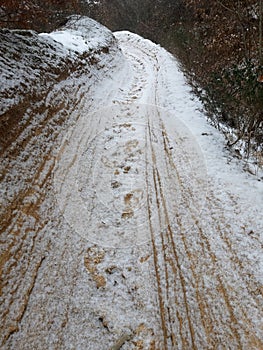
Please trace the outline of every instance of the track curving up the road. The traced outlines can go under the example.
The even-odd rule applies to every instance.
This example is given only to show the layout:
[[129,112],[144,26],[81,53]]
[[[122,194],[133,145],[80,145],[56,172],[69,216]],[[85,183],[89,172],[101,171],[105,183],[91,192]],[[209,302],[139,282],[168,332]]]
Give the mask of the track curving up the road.
[[[49,181],[35,197],[31,193],[32,202],[25,204],[22,214],[6,224],[8,231],[23,224],[23,214],[28,225],[24,227],[27,244],[21,236],[12,247],[13,251],[5,260],[16,258],[3,273],[6,280],[10,280],[12,285],[4,285],[9,292],[4,318],[6,331],[3,340],[3,349],[139,349],[157,350],[188,349],[263,349],[262,290],[259,261],[251,258],[262,250],[258,232],[249,230],[255,218],[249,216],[231,191],[218,186],[208,175],[205,157],[195,138],[179,117],[163,106],[168,99],[170,107],[179,102],[169,97],[169,81],[171,72],[166,64],[175,65],[171,56],[157,45],[128,32],[115,33],[125,58],[114,70],[112,75],[86,91],[84,87],[79,100],[72,110],[71,123],[60,140],[54,154],[39,172],[36,182],[48,177]],[[13,275],[12,265],[16,265],[21,260],[21,271]],[[28,266],[23,273],[23,264]]]

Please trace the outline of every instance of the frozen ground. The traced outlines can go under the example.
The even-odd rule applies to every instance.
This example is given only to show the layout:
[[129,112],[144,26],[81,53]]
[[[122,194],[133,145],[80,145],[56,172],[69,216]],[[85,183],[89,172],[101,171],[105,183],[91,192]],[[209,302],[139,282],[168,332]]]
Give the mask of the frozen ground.
[[[159,46],[128,32],[117,32],[116,36],[121,52],[113,38],[106,40],[109,50],[104,49],[96,53],[96,63],[90,57],[87,68],[82,68],[53,86],[44,108],[34,110],[35,106],[29,106],[22,118],[23,131],[6,148],[1,165],[2,183],[1,232],[2,254],[0,269],[2,279],[1,296],[1,340],[3,349],[87,349],[95,350],[120,349],[199,349],[263,349],[262,300],[262,273],[263,183],[260,178],[243,171],[243,164],[232,157],[224,147],[224,139],[217,131],[207,124],[200,105],[191,93],[175,59]],[[74,33],[52,34],[53,38],[67,45],[59,47],[73,55],[71,35],[81,37],[75,27]],[[77,39],[81,56],[86,52],[85,39]],[[100,26],[97,36],[111,38]],[[46,34],[40,37],[57,46]]]

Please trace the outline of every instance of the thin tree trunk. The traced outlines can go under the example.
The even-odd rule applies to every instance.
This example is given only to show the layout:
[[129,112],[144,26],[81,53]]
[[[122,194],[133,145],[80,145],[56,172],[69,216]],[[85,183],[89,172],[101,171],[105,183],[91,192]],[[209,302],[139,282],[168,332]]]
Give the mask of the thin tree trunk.
[[263,0],[259,0],[259,63],[262,69],[263,64],[262,47],[262,17],[263,1]]

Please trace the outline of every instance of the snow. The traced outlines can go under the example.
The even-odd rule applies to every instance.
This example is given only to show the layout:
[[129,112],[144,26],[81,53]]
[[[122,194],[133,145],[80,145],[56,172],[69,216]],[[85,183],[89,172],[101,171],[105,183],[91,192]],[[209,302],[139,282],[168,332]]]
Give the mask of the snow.
[[69,49],[77,51],[78,53],[82,53],[86,51],[88,51],[89,47],[88,43],[85,41],[83,37],[73,32],[62,31],[59,31],[48,34],[42,33],[40,35],[44,36],[48,36],[55,40],[57,42],[59,42],[63,44],[63,46]]
[[[37,117],[32,118],[29,110],[24,114],[21,122],[25,127],[10,149],[10,154],[20,148],[17,157],[11,157],[7,149],[1,171],[10,170],[3,182],[3,208],[11,205],[21,190],[26,192],[22,203],[12,214],[3,239],[5,249],[11,249],[12,256],[3,267],[4,278],[8,281],[2,290],[5,302],[0,310],[5,316],[2,322],[7,335],[2,344],[3,349],[53,348],[105,350],[110,348],[135,349],[207,349],[220,348],[225,344],[232,349],[260,349],[262,344],[262,274],[263,182],[259,181],[261,175],[254,176],[244,170],[244,163],[232,155],[225,147],[224,137],[207,122],[200,103],[192,93],[176,59],[158,45],[129,32],[115,32],[116,41],[108,30],[91,21],[79,19],[61,31],[39,35],[39,40],[51,43],[62,57],[79,57],[91,47],[96,51],[97,39],[102,49],[107,42],[109,52],[94,53],[97,64],[87,63],[81,71],[74,71],[50,89],[45,108],[39,109]],[[36,133],[38,124],[44,125],[41,133]],[[54,114],[47,119],[48,111],[55,109]],[[27,144],[27,138],[36,132]],[[61,105],[59,112],[54,108]]]
[[100,25],[95,21],[89,18],[82,19],[81,17],[77,16],[72,16],[65,26],[65,30],[59,30],[49,33],[40,33],[39,35],[44,38],[51,38],[57,42],[62,44],[64,48],[77,52],[79,54],[83,54],[84,52],[88,52],[98,48],[104,45],[107,47],[107,36],[112,36],[109,30],[104,27]]
[[[69,74],[79,65],[85,70],[91,69],[88,64],[89,56],[96,57],[96,53],[100,54],[100,51],[108,47],[113,47],[115,44],[113,35],[108,29],[89,18],[80,18],[77,16],[72,16],[62,30],[48,34],[44,33],[38,34],[32,31],[21,30],[11,31],[7,29],[3,29],[1,35],[0,49],[2,53],[0,60],[0,70],[1,86],[0,95],[1,99],[0,108],[0,113],[3,114],[9,109],[19,104],[23,103],[24,97],[30,95],[35,97],[42,93],[49,90],[65,73]],[[61,39],[67,40],[67,45],[61,43]],[[9,53],[7,56],[5,52]]]

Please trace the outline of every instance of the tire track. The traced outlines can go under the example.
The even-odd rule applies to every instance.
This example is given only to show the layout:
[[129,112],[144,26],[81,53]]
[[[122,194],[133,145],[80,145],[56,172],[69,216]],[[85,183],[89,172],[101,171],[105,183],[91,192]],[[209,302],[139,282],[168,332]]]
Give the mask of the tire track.
[[[166,223],[167,228],[165,229],[167,241],[172,244],[173,252],[173,256],[175,264],[176,270],[178,271],[180,284],[182,292],[185,311],[186,316],[190,333],[191,340],[191,346],[196,349],[194,337],[194,332],[189,310],[186,292],[186,283],[182,272],[174,242],[172,238],[173,233],[172,233],[168,215],[168,212],[162,188],[160,177],[156,162],[156,157],[155,152],[153,148],[152,133],[148,123],[148,135],[150,142],[151,157],[153,166],[152,173],[157,204],[156,210],[158,210],[159,221],[162,214]],[[171,317],[168,311],[161,307],[160,311],[163,320],[165,319],[167,323]],[[168,323],[165,327],[163,324],[164,334],[164,340],[167,336],[166,327],[170,325]],[[159,299],[162,300],[163,298],[162,294],[164,293],[160,287],[159,290]],[[164,255],[164,263],[166,267],[167,262],[165,256],[164,251],[160,252]],[[161,235],[161,240],[164,241],[164,234],[162,230],[159,234]],[[166,285],[170,283],[167,280],[168,277],[166,272],[165,277],[166,281]],[[190,346],[190,344],[186,344],[186,339],[182,339],[185,346]],[[161,255],[159,251],[157,255],[156,248],[154,249],[156,256]],[[160,276],[157,277],[158,285],[160,285]],[[169,295],[169,290],[170,289],[166,290],[166,295]],[[165,339],[165,348],[167,348],[167,344]],[[159,269],[163,268],[162,265]],[[155,247],[155,243],[151,242],[153,243]]]

